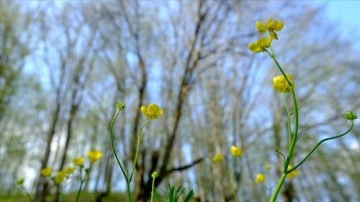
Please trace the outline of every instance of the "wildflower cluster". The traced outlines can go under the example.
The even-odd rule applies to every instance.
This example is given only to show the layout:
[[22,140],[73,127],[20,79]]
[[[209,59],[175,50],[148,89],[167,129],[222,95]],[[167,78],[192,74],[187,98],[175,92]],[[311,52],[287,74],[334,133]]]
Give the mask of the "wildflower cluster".
[[282,30],[284,25],[283,21],[278,21],[273,19],[269,19],[266,23],[259,22],[259,21],[254,24],[256,28],[259,33],[263,33],[268,32],[269,36],[262,37],[256,41],[248,45],[248,48],[252,51],[256,53],[265,51],[265,49],[270,47],[273,39],[278,40],[278,36],[276,32]]
[[52,167],[47,167],[40,170],[40,175],[44,177],[51,177],[52,181],[58,186],[62,184],[65,180],[66,179],[72,175],[75,170],[75,168],[68,166],[63,170],[57,171],[53,177],[52,174]]
[[[76,168],[72,166],[68,166],[62,170],[56,172],[54,176],[52,176],[52,167],[46,167],[40,170],[40,175],[44,177],[51,177],[52,181],[58,186],[60,185],[75,172]],[[92,150],[87,153],[87,155],[90,162],[91,163],[93,163],[97,161],[102,157],[102,153],[96,150]],[[85,158],[83,157],[77,157],[72,159],[73,164],[79,168],[82,169],[84,165]]]
[[[291,179],[295,178],[300,172],[296,169],[305,162],[320,145],[323,142],[341,137],[349,133],[352,129],[354,124],[354,120],[358,118],[357,114],[353,112],[347,112],[344,116],[344,118],[351,121],[351,126],[348,131],[340,135],[335,136],[323,139],[297,164],[294,166],[290,165],[298,138],[299,124],[299,114],[297,101],[295,91],[295,82],[293,76],[285,71],[283,67],[281,67],[271,46],[272,40],[278,40],[277,32],[281,31],[284,26],[284,22],[273,19],[269,19],[266,23],[260,22],[255,23],[256,30],[260,33],[268,33],[268,36],[262,37],[256,41],[249,44],[248,49],[255,53],[264,52],[269,55],[281,73],[280,75],[273,77],[272,81],[274,90],[283,93],[291,93],[291,98],[293,106],[293,110],[291,111],[285,106],[288,117],[287,121],[288,139],[288,150],[286,155],[278,151],[284,158],[284,164],[281,178],[278,182],[270,199],[271,202],[275,201],[282,186],[286,178]],[[263,183],[266,178],[264,174],[258,173],[255,180],[256,183]],[[292,119],[294,122],[290,123]]]
[[[133,165],[131,171],[129,172],[119,159],[117,152],[115,148],[113,133],[113,129],[116,118],[118,117],[120,112],[125,109],[125,105],[126,106],[124,102],[121,101],[116,104],[116,107],[118,110],[117,114],[113,117],[110,128],[110,135],[112,150],[119,166],[125,178],[127,187],[127,191],[128,201],[131,202],[132,200],[130,186],[130,184],[132,181],[135,170],[135,167],[137,163],[140,146],[142,135],[142,131],[151,121],[156,119],[163,115],[163,110],[156,104],[150,104],[147,106],[142,106],[140,109],[141,112],[147,119],[144,124],[140,127],[139,132],[137,136],[137,142],[134,161],[133,160]],[[160,174],[155,171],[156,172],[153,172],[151,176],[153,180],[151,192],[151,202],[153,199],[154,185],[155,179]],[[96,157],[95,153],[91,156],[96,159]]]

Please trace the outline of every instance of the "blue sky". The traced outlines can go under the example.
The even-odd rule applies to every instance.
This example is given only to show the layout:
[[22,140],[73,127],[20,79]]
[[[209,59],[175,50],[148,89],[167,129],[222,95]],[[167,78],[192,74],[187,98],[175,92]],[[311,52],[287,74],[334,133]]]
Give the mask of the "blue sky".
[[[360,38],[360,1],[358,0],[330,0],[326,1],[315,1],[319,3],[324,3],[326,6],[326,14],[329,19],[335,22],[336,22],[340,23],[333,26],[339,26],[336,28],[340,29],[339,28],[343,30],[342,32],[345,37],[351,37],[351,35],[358,39]],[[360,52],[360,40],[354,40],[354,43],[356,43],[356,47]]]

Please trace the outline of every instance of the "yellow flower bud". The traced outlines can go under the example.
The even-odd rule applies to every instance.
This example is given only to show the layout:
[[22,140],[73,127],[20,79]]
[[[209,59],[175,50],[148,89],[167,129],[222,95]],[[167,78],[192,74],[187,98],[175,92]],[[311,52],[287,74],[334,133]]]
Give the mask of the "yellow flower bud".
[[271,169],[271,165],[270,164],[266,164],[265,167],[266,170],[270,170]]
[[51,167],[47,167],[40,170],[40,172],[41,176],[47,177],[51,176],[52,168]]
[[91,163],[93,163],[100,159],[101,158],[103,154],[99,151],[95,150],[91,151],[90,150],[87,154],[88,157]]
[[266,176],[264,174],[260,173],[259,172],[256,176],[255,181],[257,183],[261,183],[265,182],[266,178]]
[[75,165],[80,167],[84,165],[83,164],[85,159],[84,157],[76,157],[78,158],[73,158],[72,161]]
[[213,162],[216,163],[220,162],[224,159],[223,158],[222,154],[216,154],[212,159]]
[[[274,89],[278,91],[283,93],[287,93],[291,92],[291,87],[285,78],[284,75],[280,75],[273,78],[273,85]],[[292,75],[288,74],[286,74],[286,76],[290,82],[293,87],[295,87],[295,83],[293,78]]]
[[231,154],[235,157],[241,157],[243,154],[243,150],[240,148],[235,146],[231,146],[230,150]]
[[151,119],[155,119],[157,118],[163,114],[163,110],[157,105],[155,104],[151,104],[146,107],[147,106],[143,106],[141,107],[141,111],[147,118],[153,120]]

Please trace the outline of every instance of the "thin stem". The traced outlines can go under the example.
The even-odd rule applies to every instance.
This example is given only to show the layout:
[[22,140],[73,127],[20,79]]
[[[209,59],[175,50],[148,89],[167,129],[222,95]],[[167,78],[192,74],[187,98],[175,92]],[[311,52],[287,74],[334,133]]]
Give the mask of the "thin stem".
[[289,173],[296,169],[308,159],[312,154],[323,142],[334,139],[339,138],[349,133],[352,129],[354,125],[354,121],[351,121],[351,125],[349,129],[345,132],[339,135],[327,138],[326,138],[322,140],[318,143],[317,144],[303,159],[303,160],[299,161],[301,162],[299,163],[291,169],[288,170],[288,174]]
[[151,202],[153,202],[154,193],[154,189],[155,179],[157,177],[152,177],[152,184],[151,197]]
[[127,186],[127,192],[128,200],[129,202],[133,201],[131,199],[130,187],[131,177],[129,178],[127,171],[124,168],[121,163],[116,151],[114,141],[114,137],[113,132],[114,124],[116,119],[119,115],[121,111],[120,108],[117,113],[113,118],[110,125],[110,135],[112,151],[113,151],[114,155],[119,166],[120,167],[123,174],[125,178]]
[[293,86],[291,86],[291,90],[294,107],[295,116],[295,120],[294,133],[293,135],[291,144],[287,159],[286,160],[284,167],[284,170],[287,170],[287,168],[290,162],[291,158],[293,154],[297,139],[298,135],[298,127],[299,123],[298,122],[299,118],[297,101],[296,99],[295,92]]
[[58,196],[59,202],[63,201],[62,200],[62,185],[60,185],[62,184],[58,185],[59,193],[58,191]]
[[290,82],[286,75],[281,66],[278,62],[273,52],[270,53],[269,51],[265,49],[265,50],[269,55],[272,59],[288,83],[291,88],[291,92],[294,110],[295,116],[295,120],[294,132],[291,143],[288,155],[285,162],[284,167],[284,172],[286,171],[292,157],[296,143],[298,134],[299,120],[298,106],[294,88],[293,84]]
[[152,119],[148,119],[140,128],[139,130],[137,142],[135,155],[135,159],[134,160],[132,169],[129,179],[130,183],[132,180],[132,179],[135,169],[138,157],[139,150],[141,141],[142,133],[143,128],[149,124],[151,120]]
[[288,144],[289,146],[288,151],[290,151],[290,149],[292,138],[291,120],[291,116],[290,118],[291,115],[289,110],[287,104],[285,97],[286,96],[283,96],[284,104],[285,102],[285,107],[287,114],[287,126],[288,140]]
[[275,191],[272,195],[270,199],[270,202],[275,202],[275,201],[282,186],[286,178],[287,174],[288,173],[283,173],[275,189]]
[[123,167],[120,161],[115,148],[113,133],[113,129],[116,118],[119,116],[121,110],[118,110],[117,114],[114,117],[111,122],[110,128],[110,132],[111,144],[112,150],[119,166],[120,166],[122,172],[126,179],[126,181],[128,181],[128,177],[127,173]]
[[84,181],[85,180],[81,180],[79,189],[78,190],[76,198],[76,202],[78,202],[80,197],[81,192]]
[[22,186],[21,187],[25,193],[30,202],[34,202],[34,201],[29,193],[25,188],[26,187]]
[[86,178],[88,174],[88,172],[86,172],[84,178],[82,178],[82,172],[83,168],[81,166],[80,168],[80,186],[77,192],[76,201],[76,202],[80,201],[79,200],[82,189],[82,187]]
[[130,188],[130,182],[127,178],[126,180],[127,187],[127,191],[128,201],[131,202],[132,201],[131,197]]
[[291,92],[294,111],[295,116],[294,119],[295,122],[294,127],[294,134],[290,136],[292,137],[290,142],[288,154],[285,161],[283,169],[283,173],[270,200],[271,202],[275,201],[280,190],[285,180],[287,175],[289,172],[287,169],[290,163],[294,151],[298,136],[299,121],[299,117],[298,106],[294,88],[294,86],[287,77],[281,66],[278,62],[274,53],[271,48],[271,52],[265,49],[265,50],[269,55],[272,59],[290,86]]

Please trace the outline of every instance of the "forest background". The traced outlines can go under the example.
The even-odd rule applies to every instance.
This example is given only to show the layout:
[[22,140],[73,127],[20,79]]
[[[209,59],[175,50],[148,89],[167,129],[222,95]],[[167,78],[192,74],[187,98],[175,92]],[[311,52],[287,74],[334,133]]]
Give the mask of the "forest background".
[[[165,168],[158,187],[166,187],[168,183],[182,185],[188,190],[192,189],[201,200],[224,201],[231,196],[230,190],[236,187],[238,195],[245,201],[263,201],[267,196],[267,189],[275,186],[281,167],[282,157],[274,150],[286,150],[286,115],[282,97],[273,91],[270,78],[278,74],[271,61],[263,55],[251,53],[246,46],[258,36],[254,27],[256,20],[264,21],[270,17],[284,21],[285,25],[279,36],[281,40],[274,42],[278,59],[286,69],[294,75],[296,81],[300,112],[300,137],[294,161],[299,160],[321,139],[342,132],[348,126],[341,116],[349,109],[359,112],[360,100],[360,66],[359,29],[344,29],[340,22],[326,16],[327,3],[306,1],[64,1],[1,1],[0,8],[0,195],[4,196],[22,191],[16,188],[16,180],[25,176],[25,187],[32,193],[39,192],[39,169],[50,165],[56,170],[60,170],[70,163],[72,158],[83,155],[89,150],[94,148],[102,151],[105,157],[95,165],[84,189],[98,193],[125,191],[125,182],[110,150],[109,125],[116,111],[115,103],[122,100],[128,105],[116,123],[115,134],[117,148],[123,160],[130,165],[135,147],[136,135],[140,125],[144,120],[139,109],[143,104],[156,103],[164,109],[164,115],[146,128],[133,190],[139,197],[149,187],[151,171]],[[308,201],[360,201],[360,130],[357,123],[351,133],[345,137],[325,144],[300,168],[298,177],[286,183],[285,189],[293,190],[293,198]],[[228,150],[232,144],[244,149],[244,155],[234,165]],[[266,187],[254,183],[255,175],[260,172],[267,173]],[[217,153],[224,153],[224,163],[214,165],[211,159]],[[69,182],[64,192],[74,192],[78,186],[78,182]],[[271,165],[270,171],[265,169],[267,164]]]

